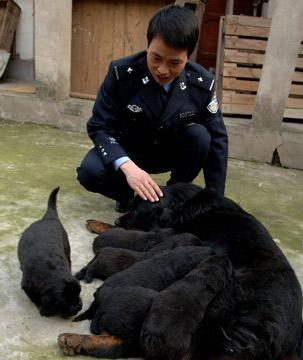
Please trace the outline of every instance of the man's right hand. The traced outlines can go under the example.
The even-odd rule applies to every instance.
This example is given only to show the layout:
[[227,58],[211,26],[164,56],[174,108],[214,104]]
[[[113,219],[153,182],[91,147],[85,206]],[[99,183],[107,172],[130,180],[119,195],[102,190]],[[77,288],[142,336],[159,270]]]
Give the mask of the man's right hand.
[[132,160],[128,160],[120,166],[120,170],[125,174],[128,184],[142,199],[151,201],[152,202],[159,201],[159,197],[164,196],[161,190],[157,184],[146,171],[143,170],[135,164]]

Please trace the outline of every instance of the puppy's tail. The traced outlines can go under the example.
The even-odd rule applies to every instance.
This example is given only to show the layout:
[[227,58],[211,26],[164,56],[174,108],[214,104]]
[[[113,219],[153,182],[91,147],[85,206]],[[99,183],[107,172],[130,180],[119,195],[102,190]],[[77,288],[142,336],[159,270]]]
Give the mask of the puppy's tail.
[[43,220],[54,218],[58,218],[57,207],[56,205],[57,201],[57,194],[60,188],[61,187],[58,187],[54,189],[49,196],[47,210],[44,216],[43,215]]

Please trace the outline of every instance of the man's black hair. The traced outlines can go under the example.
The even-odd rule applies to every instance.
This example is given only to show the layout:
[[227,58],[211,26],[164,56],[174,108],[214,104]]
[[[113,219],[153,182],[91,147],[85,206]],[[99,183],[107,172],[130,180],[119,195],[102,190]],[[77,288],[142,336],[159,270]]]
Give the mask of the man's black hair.
[[148,47],[155,36],[159,36],[164,41],[167,46],[177,49],[183,50],[187,50],[188,56],[190,56],[194,50],[199,36],[199,26],[198,19],[193,10],[187,7],[183,7],[176,5],[169,5],[162,8],[157,12],[154,15],[151,19],[147,31],[147,35]]

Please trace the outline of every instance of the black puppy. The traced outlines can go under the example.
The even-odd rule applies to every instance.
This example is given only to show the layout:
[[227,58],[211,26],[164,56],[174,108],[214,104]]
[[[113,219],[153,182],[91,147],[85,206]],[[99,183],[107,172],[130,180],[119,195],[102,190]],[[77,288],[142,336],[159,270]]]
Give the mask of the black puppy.
[[185,247],[181,247],[156,255],[149,259],[137,263],[126,270],[120,272],[108,278],[97,290],[94,295],[94,300],[89,309],[75,318],[74,321],[78,321],[86,319],[92,319],[90,329],[93,334],[100,334],[103,330],[122,339],[125,345],[116,356],[137,356],[142,354],[138,352],[140,347],[139,340],[139,335],[143,321],[147,314],[149,308],[157,292],[166,288],[184,276],[208,257],[214,257],[213,252],[210,248],[197,246],[189,246]]
[[100,248],[109,247],[121,248],[138,251],[147,251],[151,248],[160,243],[176,232],[172,229],[157,229],[153,231],[146,232],[141,230],[134,230],[130,229],[126,230],[120,227],[121,228],[113,228],[106,231],[99,235],[94,239],[93,246],[93,250],[95,254]]
[[[103,247],[103,242],[100,241],[100,237],[98,237],[98,242],[94,242],[94,250],[96,254],[94,258],[83,268],[78,272],[75,275],[78,280],[83,280],[89,283],[95,278],[99,278],[103,280],[116,273],[126,269],[133,265],[135,263],[151,257],[164,251],[171,250],[177,247],[186,246],[197,246],[201,245],[201,241],[194,235],[187,233],[173,234],[148,251],[142,251],[142,252],[121,248],[107,247]],[[150,244],[152,244],[150,233],[144,232],[140,237],[142,242],[140,246],[141,246],[148,250]],[[126,242],[123,241],[124,237],[122,235],[121,240],[121,247],[129,246],[133,248],[133,243],[127,238]],[[113,242],[117,245],[120,238],[114,238]],[[119,234],[127,232],[128,230],[120,229]],[[109,237],[113,240],[113,232],[111,231],[112,235]],[[134,247],[138,247],[135,241],[134,243]],[[116,230],[114,233],[119,233]],[[147,236],[143,236],[144,233]]]
[[67,234],[58,217],[56,206],[56,199],[59,188],[55,188],[51,193],[49,198],[47,211],[41,220],[35,222],[28,227],[23,233],[18,245],[18,256],[23,274],[21,286],[30,299],[39,309],[41,316],[52,316],[57,314],[64,317],[74,316],[82,307],[82,302],[79,296],[81,289],[79,282],[71,275],[70,247]]
[[[215,249],[216,253],[227,255],[235,270],[234,279],[207,304],[199,289],[203,289],[204,282],[208,281],[203,267],[199,267],[190,281],[180,280],[177,286],[177,291],[168,291],[154,301],[143,327],[141,342],[146,359],[176,359],[185,356],[191,360],[206,359],[218,357],[225,358],[255,360],[277,360],[294,354],[298,357],[301,341],[302,319],[302,291],[296,276],[291,266],[264,226],[254,217],[246,212],[233,201],[210,190],[203,189],[193,184],[177,184],[163,188],[164,196],[159,202],[151,203],[136,197],[131,210],[116,221],[116,225],[128,228],[135,228],[147,230],[156,226],[172,227],[177,232],[183,231],[192,233],[199,237],[203,243]],[[209,286],[217,286],[217,278]],[[174,323],[174,331],[170,330]],[[193,196],[188,197],[189,191]],[[222,265],[218,262],[219,270]]]

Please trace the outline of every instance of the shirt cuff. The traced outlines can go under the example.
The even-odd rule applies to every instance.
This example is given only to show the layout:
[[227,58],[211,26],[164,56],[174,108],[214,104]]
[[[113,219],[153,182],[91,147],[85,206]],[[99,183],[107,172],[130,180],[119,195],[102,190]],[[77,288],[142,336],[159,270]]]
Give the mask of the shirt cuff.
[[118,170],[121,165],[127,161],[131,159],[127,156],[122,156],[124,157],[121,157],[113,161],[113,165],[116,171],[117,170]]

